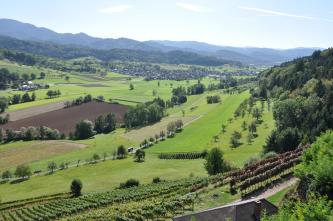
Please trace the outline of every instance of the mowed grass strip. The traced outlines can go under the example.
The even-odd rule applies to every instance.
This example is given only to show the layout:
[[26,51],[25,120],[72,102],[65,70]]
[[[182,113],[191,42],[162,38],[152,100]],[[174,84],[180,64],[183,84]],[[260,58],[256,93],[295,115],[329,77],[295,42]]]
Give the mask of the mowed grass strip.
[[198,118],[198,116],[186,116],[182,117],[178,116],[168,116],[170,117],[163,118],[160,122],[137,129],[134,129],[127,132],[125,132],[123,136],[128,139],[134,140],[140,142],[144,140],[145,139],[149,139],[150,137],[154,137],[155,134],[159,135],[160,131],[162,131],[166,132],[168,123],[173,122],[177,120],[182,120],[184,124],[185,125],[190,123]]
[[240,94],[228,95],[226,97],[222,96],[222,103],[218,105],[213,109],[204,115],[199,119],[195,121],[186,127],[181,133],[177,134],[175,138],[169,139],[163,142],[158,143],[146,151],[152,153],[179,152],[186,152],[199,151],[212,148],[210,142],[213,136],[218,133],[221,129],[221,124],[227,122],[228,118],[232,117],[234,112],[241,102],[249,96],[249,92],[244,92]]
[[88,145],[76,143],[68,141],[41,141],[39,142],[15,142],[0,148],[0,167],[2,171],[9,169],[16,166],[20,164],[26,164],[43,159],[52,157],[70,152],[76,150],[81,149],[86,147]]

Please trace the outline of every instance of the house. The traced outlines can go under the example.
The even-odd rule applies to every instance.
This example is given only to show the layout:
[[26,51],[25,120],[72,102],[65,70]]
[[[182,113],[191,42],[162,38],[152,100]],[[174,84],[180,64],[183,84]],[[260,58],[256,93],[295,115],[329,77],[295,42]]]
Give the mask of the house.
[[248,200],[237,202],[214,208],[203,211],[181,216],[174,217],[172,221],[226,221],[259,221],[261,216],[265,213],[267,216],[277,213],[278,209],[277,207],[265,199],[251,199]]

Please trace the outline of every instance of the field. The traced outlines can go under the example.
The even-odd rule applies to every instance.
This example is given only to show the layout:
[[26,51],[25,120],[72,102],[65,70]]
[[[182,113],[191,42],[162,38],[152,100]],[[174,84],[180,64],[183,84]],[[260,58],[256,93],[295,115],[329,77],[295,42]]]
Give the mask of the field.
[[103,102],[99,102],[93,101],[94,102],[85,103],[81,105],[75,106],[69,108],[65,108],[44,113],[26,118],[10,122],[3,126],[3,129],[13,129],[18,130],[22,127],[26,127],[33,126],[37,127],[40,126],[46,126],[53,129],[58,129],[59,131],[68,135],[70,132],[74,132],[76,123],[82,120],[88,119],[89,120],[94,121],[98,116],[103,115],[110,113],[115,113],[117,122],[123,122],[124,113],[128,110],[127,106],[116,104],[111,104]]
[[86,147],[86,145],[72,142],[68,141],[42,141],[37,143],[31,142],[22,142],[14,143],[10,144],[5,147],[0,147],[0,166],[3,170],[11,168],[20,164],[28,164],[46,158],[64,154],[72,151],[81,149]]
[[[200,151],[217,147],[223,150],[225,158],[235,167],[241,167],[249,158],[259,155],[268,133],[275,127],[271,112],[265,107],[263,113],[263,123],[258,126],[257,131],[258,137],[254,138],[252,143],[246,142],[247,130],[243,131],[241,126],[243,121],[252,122],[252,117],[249,113],[243,117],[233,118],[234,112],[243,101],[250,96],[248,90],[241,93],[228,94],[223,90],[208,91],[203,94],[189,96],[186,103],[167,109],[167,116],[157,123],[140,128],[128,130],[119,128],[111,133],[95,135],[92,139],[71,141],[40,141],[16,142],[0,145],[0,158],[7,159],[0,162],[0,173],[8,169],[13,172],[16,166],[23,164],[29,165],[32,171],[43,171],[40,175],[34,176],[23,182],[13,184],[9,182],[0,184],[0,198],[4,202],[51,194],[69,192],[69,183],[75,178],[81,179],[84,184],[83,194],[95,192],[110,191],[129,178],[134,178],[139,180],[141,184],[151,183],[154,177],[159,177],[164,180],[175,180],[196,176],[204,178],[208,177],[204,165],[204,159],[188,160],[163,160],[158,158],[158,153],[170,153]],[[187,81],[156,80],[146,81],[142,78],[134,78],[110,72],[105,76],[89,74],[66,73],[42,69],[33,69],[29,67],[6,63],[7,66],[23,73],[29,73],[42,70],[47,74],[45,79],[36,79],[38,83],[50,84],[50,90],[61,90],[61,96],[57,98],[47,99],[45,89],[35,91],[38,99],[33,102],[11,105],[8,110],[14,121],[4,126],[18,129],[23,126],[37,126],[42,124],[68,134],[78,120],[87,119],[94,120],[97,115],[104,114],[108,112],[117,112],[119,122],[128,107],[123,105],[134,106],[138,103],[149,101],[157,97],[164,99],[170,99],[172,89],[179,86],[189,86],[198,82],[193,80]],[[151,147],[145,150],[146,154],[145,162],[141,163],[134,162],[132,154],[122,160],[112,160],[112,156],[120,144],[126,147],[138,147],[143,140],[153,136],[166,128],[167,124],[181,118],[184,124],[184,129],[174,137],[156,143]],[[200,197],[195,205],[195,209],[203,209],[229,202],[238,199],[239,195],[230,195],[224,186],[220,188],[211,188]],[[94,102],[66,109],[62,109],[63,101],[74,99],[90,93],[94,97],[102,95],[107,100],[118,101],[121,105],[114,105]],[[58,165],[65,163],[69,165],[68,169],[46,175],[48,162],[54,162]],[[229,142],[231,135],[236,130],[242,132],[241,145],[236,148],[231,148]],[[206,97],[210,95],[220,95],[223,102],[216,104],[207,104]],[[102,159],[105,155],[107,160],[94,164],[85,164],[97,153]],[[0,96],[10,96],[24,92],[9,90],[0,92]],[[213,78],[205,78],[200,81],[206,85],[219,82]],[[221,129],[222,123],[227,125],[226,131],[222,134]],[[64,81],[64,73],[70,77],[69,81]],[[134,90],[129,89],[130,84],[134,85]]]

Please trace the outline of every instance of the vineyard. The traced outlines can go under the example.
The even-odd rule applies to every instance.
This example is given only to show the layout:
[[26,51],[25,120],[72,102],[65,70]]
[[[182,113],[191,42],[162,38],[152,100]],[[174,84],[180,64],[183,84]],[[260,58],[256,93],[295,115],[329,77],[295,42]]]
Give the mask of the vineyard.
[[[125,204],[148,200],[151,201],[159,201],[164,203],[160,204],[160,209],[153,208],[152,211],[142,214],[136,214],[147,218],[152,216],[157,217],[161,216],[163,217],[172,211],[176,212],[175,208],[184,208],[192,203],[193,203],[193,195],[186,195],[189,193],[194,192],[206,186],[210,183],[215,183],[223,180],[223,175],[218,175],[218,176],[202,178],[192,178],[175,181],[165,181],[160,183],[144,185],[127,189],[116,189],[109,192],[89,194],[76,198],[68,198],[59,200],[55,200],[29,205],[23,203],[21,207],[2,210],[0,214],[0,220],[9,221],[18,221],[22,220],[26,221],[31,220],[53,220],[79,213],[90,209],[94,209],[107,206],[117,207]],[[129,210],[133,212],[126,214],[129,216],[134,216],[133,213],[137,210]],[[146,206],[155,204],[141,204]],[[124,212],[120,214],[124,217]],[[125,216],[124,218],[119,220],[126,220]],[[116,213],[113,215],[116,217]]]
[[287,175],[292,173],[292,169],[296,164],[300,163],[300,157],[307,146],[299,146],[296,150],[290,151],[284,153],[261,161],[257,163],[250,165],[242,169],[243,170],[234,171],[229,174],[230,180],[230,192],[233,193],[237,191],[238,188],[241,192],[241,195],[244,196],[255,191],[263,188],[268,185],[274,181],[279,179]]
[[187,210],[192,210],[196,198],[203,188],[209,187],[216,188],[230,184],[230,193],[234,193],[240,190],[242,197],[271,183],[287,174],[292,173],[292,169],[296,164],[300,162],[300,157],[305,147],[300,147],[295,150],[271,157],[241,169],[231,171],[227,173],[206,177],[189,178],[175,181],[160,181],[162,182],[143,185],[126,189],[115,189],[108,192],[94,193],[81,196],[76,198],[72,198],[67,194],[62,194],[0,204],[0,221],[10,221],[51,220],[59,219],[68,221],[89,220],[105,220],[105,216],[110,220],[117,220],[121,221],[134,220],[152,220],[169,218],[182,213]]
[[158,155],[159,159],[194,159],[205,158],[207,156],[208,152],[207,151],[203,151],[201,152],[197,152],[179,153],[161,153]]

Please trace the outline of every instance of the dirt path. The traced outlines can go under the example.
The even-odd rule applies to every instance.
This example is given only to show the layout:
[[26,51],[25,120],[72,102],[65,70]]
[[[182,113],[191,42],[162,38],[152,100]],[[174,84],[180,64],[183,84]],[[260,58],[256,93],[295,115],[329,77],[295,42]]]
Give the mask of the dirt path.
[[[57,110],[64,108],[64,103],[63,101],[61,102],[52,103],[45,105],[32,107],[14,111],[10,112],[9,111],[10,117],[10,121],[15,121],[38,115],[41,114],[52,111]],[[8,113],[3,113],[5,114],[1,114],[0,116],[5,115]]]
[[250,199],[260,199],[264,198],[266,199],[271,196],[284,189],[294,185],[297,183],[298,179],[299,178],[291,177],[288,180],[278,183],[275,185],[267,189],[265,189],[248,197],[245,199],[235,201],[237,202]]

